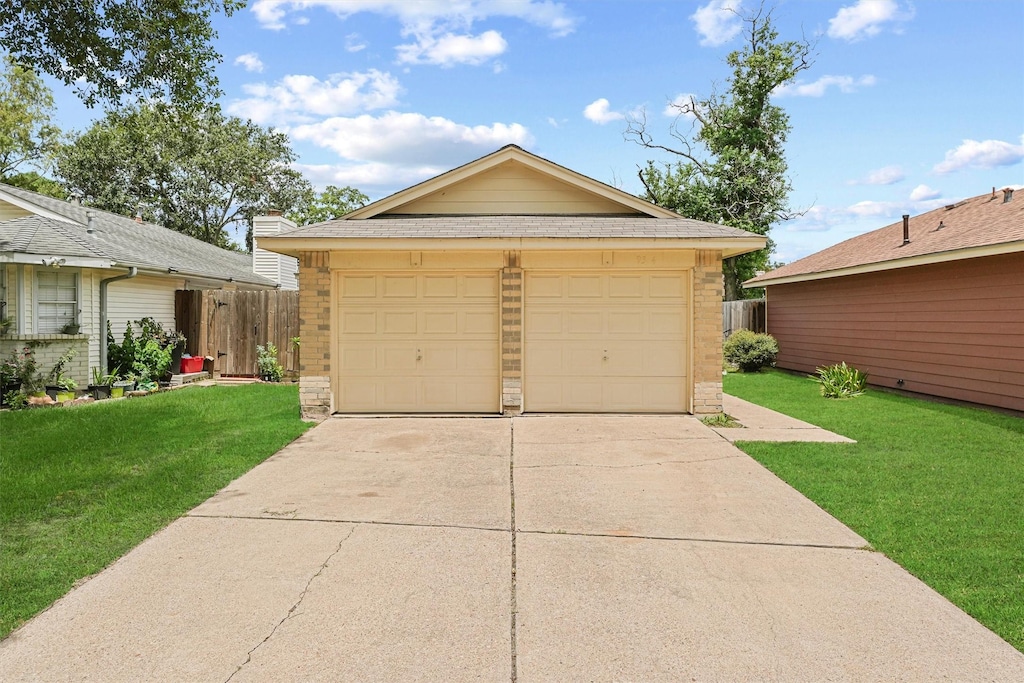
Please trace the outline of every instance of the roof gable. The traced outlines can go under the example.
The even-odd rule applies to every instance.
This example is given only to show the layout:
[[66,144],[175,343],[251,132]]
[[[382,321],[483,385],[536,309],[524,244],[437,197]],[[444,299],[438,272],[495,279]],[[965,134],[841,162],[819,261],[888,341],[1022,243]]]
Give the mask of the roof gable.
[[675,213],[532,154],[515,145],[508,145],[493,153],[349,213],[342,220],[360,220],[385,215],[424,214],[478,215],[483,214],[547,215],[641,215],[666,218],[679,217]]
[[903,244],[903,220],[845,241],[747,281],[743,286],[754,287],[816,279],[973,257],[1024,250],[1024,200],[1018,198],[1005,202],[1002,194],[987,193],[909,218],[909,242]]

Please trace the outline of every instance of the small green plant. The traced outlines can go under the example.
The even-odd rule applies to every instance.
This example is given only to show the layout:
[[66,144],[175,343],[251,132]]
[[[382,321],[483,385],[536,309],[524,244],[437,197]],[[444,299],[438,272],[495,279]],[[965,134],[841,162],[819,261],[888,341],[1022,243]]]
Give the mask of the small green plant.
[[0,318],[0,334],[6,334],[10,331],[14,324],[14,319],[10,316]]
[[817,368],[818,375],[809,377],[819,383],[822,396],[829,398],[849,398],[863,394],[866,388],[867,374],[849,366],[844,361],[839,364]]
[[91,369],[92,375],[92,385],[97,386],[111,386],[117,379],[116,373],[103,374],[98,366]]
[[78,387],[77,382],[66,374],[67,367],[77,354],[77,351],[73,348],[69,348],[65,353],[60,356],[48,375],[47,380],[48,385],[57,387],[63,391],[74,391]]
[[709,427],[728,428],[742,428],[743,425],[730,416],[724,413],[718,413],[716,414],[708,415],[701,418],[701,422]]
[[132,370],[135,376],[141,381],[151,381],[155,382],[163,378],[171,364],[171,353],[169,349],[161,347],[155,339],[147,339],[146,341],[137,345]]
[[275,382],[279,382],[283,379],[284,370],[277,359],[278,349],[274,344],[268,343],[266,347],[257,344],[257,366],[260,377],[265,381]]
[[737,330],[724,342],[723,349],[725,360],[734,365],[744,372],[756,372],[765,367],[774,367],[779,349],[777,341],[771,335],[744,330]]

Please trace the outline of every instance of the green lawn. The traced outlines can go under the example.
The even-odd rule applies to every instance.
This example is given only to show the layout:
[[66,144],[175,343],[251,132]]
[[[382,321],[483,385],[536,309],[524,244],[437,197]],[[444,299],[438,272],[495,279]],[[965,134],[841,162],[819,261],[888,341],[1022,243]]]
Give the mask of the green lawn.
[[738,446],[865,538],[868,542],[1024,652],[1024,418],[977,409],[935,403],[874,391],[853,399],[829,400],[819,396],[817,384],[803,377],[775,371],[758,374],[729,374],[724,380],[725,392],[858,440],[858,444],[742,443]]
[[40,409],[0,413],[0,639],[68,591],[78,579],[96,573],[146,538],[297,437],[310,426],[300,421],[296,386],[254,384],[231,387],[190,388],[136,399],[109,401],[67,409]]

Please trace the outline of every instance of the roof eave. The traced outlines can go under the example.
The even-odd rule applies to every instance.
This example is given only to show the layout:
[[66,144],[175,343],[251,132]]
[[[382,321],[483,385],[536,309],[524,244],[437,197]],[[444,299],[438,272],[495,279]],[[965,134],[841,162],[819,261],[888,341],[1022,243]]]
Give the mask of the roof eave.
[[61,266],[106,269],[114,267],[114,262],[107,258],[95,257],[69,256],[58,253],[35,253],[11,251],[0,252],[0,262],[41,266],[49,265],[43,261],[50,259],[58,259],[62,260]]
[[776,285],[827,279],[851,275],[864,274],[914,266],[925,265],[1020,252],[1024,252],[1024,240],[933,253],[816,272],[779,277],[759,276],[743,283],[744,288],[758,288]]
[[705,237],[680,238],[668,237],[505,237],[501,238],[479,237],[455,238],[384,238],[318,237],[314,238],[284,237],[261,237],[258,242],[261,249],[297,258],[300,252],[312,251],[358,250],[363,251],[386,251],[399,249],[421,251],[448,250],[474,251],[515,249],[520,250],[575,250],[598,249],[616,250],[680,249],[721,250],[724,259],[764,248],[767,240],[761,236],[752,235],[748,237],[709,238]]

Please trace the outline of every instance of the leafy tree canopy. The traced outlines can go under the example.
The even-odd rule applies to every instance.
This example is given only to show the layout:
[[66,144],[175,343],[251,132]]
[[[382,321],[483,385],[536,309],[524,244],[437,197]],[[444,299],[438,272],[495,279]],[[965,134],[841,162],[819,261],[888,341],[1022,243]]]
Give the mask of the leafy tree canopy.
[[221,247],[239,248],[229,240],[229,229],[251,224],[252,217],[274,206],[286,212],[301,204],[312,190],[310,184],[289,165],[297,158],[286,136],[235,117],[225,117],[217,108],[194,112],[160,104],[148,104],[112,111],[64,148],[57,158],[56,174],[66,186],[81,193],[86,204],[124,215],[135,215],[140,211],[143,218]]
[[[797,74],[811,67],[812,46],[805,41],[780,41],[769,12],[763,9],[744,17],[744,47],[729,54],[726,61],[732,70],[725,93],[673,103],[679,114],[670,130],[674,143],[658,144],[648,130],[643,114],[630,120],[625,136],[645,147],[674,155],[675,163],[649,163],[639,171],[647,199],[690,218],[728,225],[766,236],[774,223],[791,217],[787,196],[791,190],[784,147],[791,126],[785,110],[771,102],[773,90],[794,80]],[[747,293],[740,284],[767,267],[774,245],[770,239],[765,249],[724,261],[726,300],[742,299]]]
[[55,109],[51,91],[35,73],[18,65],[9,57],[5,57],[2,62],[3,70],[0,74],[0,180],[12,184],[12,177],[29,172],[37,176],[48,168],[61,143],[61,132],[52,122]]
[[211,25],[211,14],[222,11],[227,17],[246,4],[244,0],[4,0],[0,5],[0,44],[17,62],[74,87],[88,107],[100,102],[116,105],[126,96],[165,99],[179,106],[193,105],[212,100],[217,95],[217,81],[213,73],[213,65],[222,59],[211,44],[216,35]]
[[311,190],[302,200],[286,217],[298,225],[305,225],[327,221],[335,219],[365,205],[369,202],[369,197],[357,189],[347,186],[342,188],[332,185],[328,185],[323,192],[317,193]]

